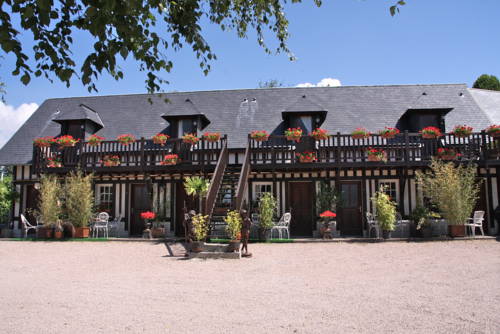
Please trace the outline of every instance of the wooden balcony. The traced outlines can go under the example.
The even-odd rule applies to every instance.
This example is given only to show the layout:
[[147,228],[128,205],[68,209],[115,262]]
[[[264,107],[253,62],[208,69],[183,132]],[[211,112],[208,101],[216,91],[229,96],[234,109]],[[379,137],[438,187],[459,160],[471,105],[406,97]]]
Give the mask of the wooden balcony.
[[[268,141],[259,141],[249,138],[250,156],[250,163],[253,170],[286,169],[315,169],[345,167],[380,166],[425,166],[429,164],[432,157],[436,155],[439,148],[451,148],[460,154],[456,161],[471,161],[482,165],[486,163],[494,165],[500,165],[500,138],[493,138],[484,133],[474,133],[466,138],[460,138],[450,134],[445,135],[437,139],[424,139],[419,133],[399,133],[395,138],[389,139],[376,135],[363,139],[353,139],[350,134],[342,134],[330,135],[327,140],[317,141],[308,136],[303,136],[300,142],[289,141],[283,136],[270,136]],[[371,148],[385,150],[387,157],[387,162],[373,162],[368,160],[368,152]],[[309,163],[300,163],[296,155],[301,152],[312,152],[316,154],[317,161]]]
[[[49,147],[33,147],[33,165],[36,173],[65,173],[73,169],[79,168],[84,171],[101,173],[118,172],[145,172],[162,171],[166,172],[189,171],[212,171],[216,165],[222,150],[227,141],[227,137],[223,136],[218,142],[210,142],[202,139],[195,145],[183,143],[181,138],[170,139],[163,145],[153,143],[153,141],[142,138],[128,145],[123,145],[116,141],[103,141],[99,146],[92,146],[87,142],[79,142],[73,147],[67,147],[61,148],[54,143]],[[161,164],[166,154],[177,154],[180,160],[178,164],[167,166]],[[104,165],[103,160],[110,156],[118,156],[120,161],[119,165],[109,167]],[[49,167],[49,159],[56,157],[61,161],[61,167]]]

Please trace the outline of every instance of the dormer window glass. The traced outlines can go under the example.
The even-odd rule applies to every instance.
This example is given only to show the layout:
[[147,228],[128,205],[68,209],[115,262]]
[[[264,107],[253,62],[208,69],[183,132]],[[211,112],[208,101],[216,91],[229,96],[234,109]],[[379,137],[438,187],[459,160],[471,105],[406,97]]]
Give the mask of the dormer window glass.
[[190,133],[197,134],[198,130],[198,125],[196,121],[192,119],[179,119],[178,121],[177,128],[178,138],[187,133]]

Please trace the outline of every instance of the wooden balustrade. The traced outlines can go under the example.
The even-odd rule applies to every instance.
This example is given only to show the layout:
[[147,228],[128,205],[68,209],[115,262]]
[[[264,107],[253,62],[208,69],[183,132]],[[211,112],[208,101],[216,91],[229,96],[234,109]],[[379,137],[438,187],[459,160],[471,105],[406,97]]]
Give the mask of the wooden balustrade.
[[241,211],[243,207],[243,200],[245,192],[247,187],[248,179],[251,170],[250,157],[250,146],[248,145],[245,151],[245,154],[237,186],[236,195],[234,199],[234,210]]
[[216,167],[211,179],[209,188],[207,194],[203,211],[203,214],[209,216],[209,221],[211,220],[211,216],[215,205],[217,194],[221,185],[225,170],[228,163],[228,155],[227,142],[224,142]]

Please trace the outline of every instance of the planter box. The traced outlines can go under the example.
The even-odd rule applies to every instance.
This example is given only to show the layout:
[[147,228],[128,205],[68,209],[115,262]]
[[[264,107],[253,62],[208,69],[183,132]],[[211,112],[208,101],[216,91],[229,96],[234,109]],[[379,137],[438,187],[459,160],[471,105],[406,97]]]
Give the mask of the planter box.
[[37,237],[39,238],[43,238],[47,239],[52,238],[53,234],[53,228],[51,227],[49,228],[43,227],[37,229]]
[[75,227],[75,235],[74,233],[75,238],[87,238],[89,237],[89,233],[90,229],[87,227]]
[[451,237],[465,237],[465,225],[449,225],[448,227],[449,233]]

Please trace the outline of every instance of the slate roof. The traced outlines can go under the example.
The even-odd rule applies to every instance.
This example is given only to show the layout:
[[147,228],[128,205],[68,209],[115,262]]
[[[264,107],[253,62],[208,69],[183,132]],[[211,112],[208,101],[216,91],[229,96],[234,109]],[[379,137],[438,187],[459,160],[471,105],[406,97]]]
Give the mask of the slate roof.
[[81,103],[77,108],[72,108],[61,111],[58,114],[53,120],[58,123],[70,120],[88,120],[96,124],[99,129],[105,127],[101,119],[96,111]]
[[[60,126],[51,120],[58,116],[58,110],[73,110],[83,104],[97,111],[105,127],[98,131],[98,135],[111,139],[116,138],[119,134],[130,133],[136,136],[149,138],[168,127],[168,122],[160,117],[165,114],[178,112],[188,98],[196,109],[211,121],[205,131],[217,131],[228,135],[230,148],[246,148],[247,134],[254,130],[265,130],[274,134],[282,134],[284,129],[282,113],[303,95],[310,96],[312,101],[325,109],[328,113],[322,127],[332,133],[350,133],[354,128],[362,126],[374,132],[388,126],[395,126],[399,119],[408,109],[424,105],[428,107],[453,108],[445,117],[447,132],[458,124],[467,124],[479,130],[488,126],[491,122],[486,113],[482,111],[471,95],[465,84],[443,84],[437,85],[352,86],[301,88],[283,88],[180,92],[151,95],[146,94],[47,99],[6,144],[0,151],[0,165],[25,164],[32,159],[32,140],[39,136],[59,135]],[[427,93],[425,104],[420,102],[423,92]],[[163,101],[168,97],[169,103]]]
[[481,89],[470,88],[468,90],[471,94],[474,99],[480,107],[487,115],[491,121],[492,124],[500,124],[500,92],[498,91],[485,90]]

